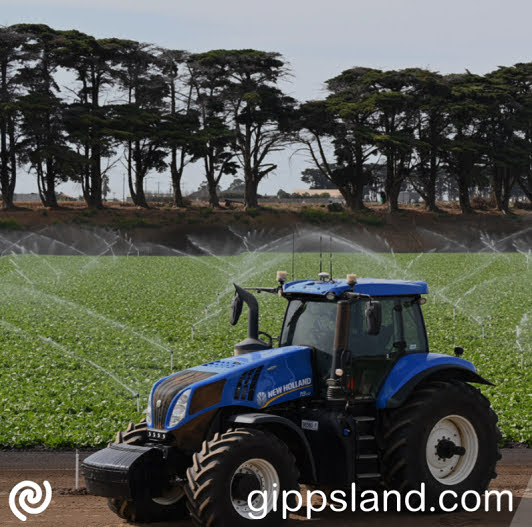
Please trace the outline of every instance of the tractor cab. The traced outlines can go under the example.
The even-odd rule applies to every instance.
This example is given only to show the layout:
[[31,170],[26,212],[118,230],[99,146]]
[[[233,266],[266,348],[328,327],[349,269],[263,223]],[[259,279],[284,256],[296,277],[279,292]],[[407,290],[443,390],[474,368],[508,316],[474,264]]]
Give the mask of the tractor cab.
[[[288,304],[280,340],[280,346],[302,345],[311,347],[315,354],[315,363],[320,392],[325,393],[327,380],[330,376],[335,352],[334,345],[336,329],[347,325],[346,346],[336,363],[344,372],[346,390],[359,397],[375,397],[382,382],[397,359],[405,353],[413,353],[428,352],[428,344],[418,295],[378,297],[370,301],[362,298],[351,301],[347,310],[339,310],[337,302],[321,301],[311,298],[292,299]],[[368,325],[367,309],[372,303],[379,306],[381,323],[372,332]],[[337,320],[338,316],[346,316],[346,321]]]
[[[327,397],[327,389],[332,387],[332,397],[354,397],[358,399],[375,399],[385,378],[399,358],[408,353],[428,353],[428,344],[424,321],[420,306],[426,301],[421,295],[429,292],[425,282],[411,282],[395,280],[357,279],[355,275],[349,275],[345,280],[330,280],[328,273],[321,273],[319,279],[283,283],[277,290],[288,302],[278,346],[304,346],[312,348],[317,392],[323,397]],[[268,288],[255,288],[262,291],[275,292]],[[237,287],[237,295],[241,294],[242,289]],[[285,277],[281,271],[277,276]],[[250,313],[256,308],[252,305]]]

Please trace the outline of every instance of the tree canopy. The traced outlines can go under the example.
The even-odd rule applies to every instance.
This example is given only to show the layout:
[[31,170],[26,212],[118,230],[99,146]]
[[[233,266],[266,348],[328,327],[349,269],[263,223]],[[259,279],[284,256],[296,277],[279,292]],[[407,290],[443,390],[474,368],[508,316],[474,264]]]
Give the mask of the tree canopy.
[[192,54],[183,50],[163,49],[152,44],[117,38],[98,39],[76,30],[56,30],[42,24],[20,24],[0,29],[0,191],[4,208],[12,208],[18,168],[22,167],[35,174],[41,200],[46,206],[57,207],[56,184],[65,181],[79,182],[88,207],[102,207],[112,167],[123,166],[131,197],[137,206],[148,207],[145,191],[146,181],[152,172],[169,173],[175,207],[185,206],[180,184],[190,163],[202,165],[211,207],[220,206],[218,194],[221,180],[226,175],[242,178],[244,204],[249,208],[258,206],[258,185],[278,168],[272,154],[291,148],[306,152],[309,163],[301,179],[316,188],[338,188],[350,210],[361,210],[369,188],[384,194],[390,211],[399,208],[399,193],[406,188],[416,189],[430,211],[438,210],[436,196],[444,184],[455,189],[463,213],[472,212],[471,193],[488,187],[497,209],[508,213],[510,198],[519,192],[530,200],[532,196],[532,62],[502,66],[484,76],[466,72],[446,75],[420,68],[387,71],[365,67],[352,67],[325,81],[326,94],[322,99],[298,102],[283,90],[289,71],[285,58],[275,51],[221,49]]

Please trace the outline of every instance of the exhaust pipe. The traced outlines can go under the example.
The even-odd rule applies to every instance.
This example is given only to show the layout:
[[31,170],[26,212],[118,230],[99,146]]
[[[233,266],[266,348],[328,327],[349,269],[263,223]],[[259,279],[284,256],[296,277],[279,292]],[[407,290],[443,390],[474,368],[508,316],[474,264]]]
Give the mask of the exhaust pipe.
[[247,304],[248,308],[248,338],[253,339],[258,339],[259,313],[259,309],[257,300],[254,295],[249,292],[238,285],[234,284],[235,289],[237,293],[241,300]]
[[[258,351],[270,349],[270,345],[258,338],[259,330],[259,309],[257,300],[254,295],[244,289],[236,284],[234,284],[236,292],[235,298],[233,302],[237,304],[242,301],[246,303],[248,307],[248,335],[246,339],[234,346],[234,355],[236,356],[255,351]],[[238,316],[232,318],[231,323],[234,321],[234,325],[238,320]]]

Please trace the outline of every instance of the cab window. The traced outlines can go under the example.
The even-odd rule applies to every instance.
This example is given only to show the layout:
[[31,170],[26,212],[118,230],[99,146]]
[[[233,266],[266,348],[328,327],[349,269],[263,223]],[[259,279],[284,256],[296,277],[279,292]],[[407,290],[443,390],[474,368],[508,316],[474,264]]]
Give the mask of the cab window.
[[[351,314],[349,344],[349,348],[355,357],[371,357],[388,356],[400,350],[399,343],[404,339],[406,346],[405,351],[409,352],[428,351],[426,336],[420,308],[416,301],[415,297],[388,297],[379,299],[382,310],[382,325],[378,335],[368,335],[366,326],[365,313],[365,307],[366,301],[359,301],[354,303],[351,308]],[[403,325],[403,336],[401,325],[401,316]]]

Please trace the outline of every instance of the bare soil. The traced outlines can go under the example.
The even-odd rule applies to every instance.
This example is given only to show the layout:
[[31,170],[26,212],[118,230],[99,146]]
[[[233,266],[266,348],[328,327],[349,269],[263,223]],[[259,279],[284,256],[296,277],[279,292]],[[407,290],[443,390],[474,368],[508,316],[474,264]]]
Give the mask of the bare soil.
[[[5,526],[18,526],[22,523],[11,513],[8,503],[9,490],[21,480],[31,480],[42,484],[42,480],[49,480],[53,489],[53,498],[49,508],[40,515],[28,516],[26,524],[44,527],[122,527],[128,524],[119,518],[107,508],[106,499],[84,494],[84,489],[74,490],[74,454],[70,452],[0,452],[0,525]],[[292,519],[298,521],[298,526],[310,525],[326,527],[343,527],[349,525],[369,526],[392,525],[396,527],[463,527],[468,526],[497,527],[510,526],[517,508],[522,518],[524,510],[532,511],[532,489],[528,488],[532,482],[532,449],[504,449],[502,459],[497,468],[499,476],[492,483],[490,489],[509,490],[513,493],[513,512],[507,511],[505,501],[501,512],[495,511],[495,502],[491,500],[489,512],[462,512],[443,514],[436,513],[382,512],[351,512],[337,513],[327,509],[320,513],[314,513],[309,521],[303,508],[301,515],[291,515]],[[189,519],[177,522],[157,524],[163,527],[193,527]],[[511,527],[517,527],[516,521]],[[519,527],[526,525],[519,522]]]

